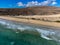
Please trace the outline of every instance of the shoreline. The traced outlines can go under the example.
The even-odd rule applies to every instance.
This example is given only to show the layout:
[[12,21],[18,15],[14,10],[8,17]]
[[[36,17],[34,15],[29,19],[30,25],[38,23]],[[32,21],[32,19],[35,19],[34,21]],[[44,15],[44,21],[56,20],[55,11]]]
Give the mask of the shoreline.
[[[21,19],[13,17],[7,16],[0,16],[0,20],[1,19],[7,20],[20,23],[31,26],[37,27],[43,29],[41,28],[47,29],[60,30],[60,23],[52,22],[41,21],[33,20],[25,19]],[[58,24],[58,25],[57,26],[57,24]]]

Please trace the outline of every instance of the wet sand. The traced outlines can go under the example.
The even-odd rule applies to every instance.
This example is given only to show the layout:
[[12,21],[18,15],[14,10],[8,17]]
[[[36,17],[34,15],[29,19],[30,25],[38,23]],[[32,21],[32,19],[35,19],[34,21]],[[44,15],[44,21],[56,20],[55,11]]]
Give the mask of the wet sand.
[[40,28],[47,29],[60,30],[60,23],[55,22],[51,22],[41,21],[29,19],[21,19],[13,17],[7,16],[0,16],[0,19],[3,19],[13,21],[21,23],[25,25],[27,25]]

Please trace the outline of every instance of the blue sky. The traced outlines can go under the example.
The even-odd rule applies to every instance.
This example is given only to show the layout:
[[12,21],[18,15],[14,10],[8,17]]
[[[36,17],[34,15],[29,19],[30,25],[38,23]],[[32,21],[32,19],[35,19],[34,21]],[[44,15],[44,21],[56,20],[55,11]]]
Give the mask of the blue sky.
[[0,0],[0,8],[21,8],[26,7],[39,6],[48,6],[46,5],[51,6],[55,6],[60,7],[60,0]]

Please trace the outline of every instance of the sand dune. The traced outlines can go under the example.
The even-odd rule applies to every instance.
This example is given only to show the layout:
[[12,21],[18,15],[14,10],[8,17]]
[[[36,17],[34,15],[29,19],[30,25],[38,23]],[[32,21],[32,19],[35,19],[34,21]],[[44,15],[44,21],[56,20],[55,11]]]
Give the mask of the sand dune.
[[[60,23],[57,23],[57,22],[41,21],[41,20],[32,20],[32,19],[25,19],[26,17],[25,16],[21,16],[21,17],[24,17],[23,19],[21,18],[20,17],[18,18],[18,16],[17,17],[11,17],[11,16],[0,16],[1,19],[12,20],[12,21],[25,22],[25,23],[37,24],[37,25],[45,25],[45,26],[60,27]],[[60,15],[56,15],[57,16],[53,15],[53,16],[51,16],[51,18],[53,21],[54,19],[52,19],[53,17],[60,17]],[[40,16],[31,16],[31,17],[35,17],[37,18],[40,17]],[[28,15],[27,17],[29,17]],[[42,18],[43,16],[41,16]],[[47,17],[48,17],[48,16]],[[50,16],[49,16],[50,17]],[[48,19],[48,18],[47,19]]]
[[16,16],[17,18],[21,18],[24,19],[22,18],[27,19],[32,19],[39,20],[50,21],[60,21],[60,14],[55,14],[57,15],[40,15],[28,16]]

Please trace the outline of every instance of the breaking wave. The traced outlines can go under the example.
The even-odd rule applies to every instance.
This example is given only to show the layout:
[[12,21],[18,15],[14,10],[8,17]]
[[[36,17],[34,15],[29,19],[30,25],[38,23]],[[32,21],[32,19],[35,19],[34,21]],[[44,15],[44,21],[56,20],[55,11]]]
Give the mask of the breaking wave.
[[60,42],[60,31],[55,30],[47,29],[46,30],[38,28],[25,25],[24,25],[10,21],[6,20],[0,19],[0,24],[4,25],[6,28],[17,29],[22,31],[27,30],[33,30],[34,31],[35,30],[39,32],[42,38],[44,38],[48,40],[54,40],[58,42]]

